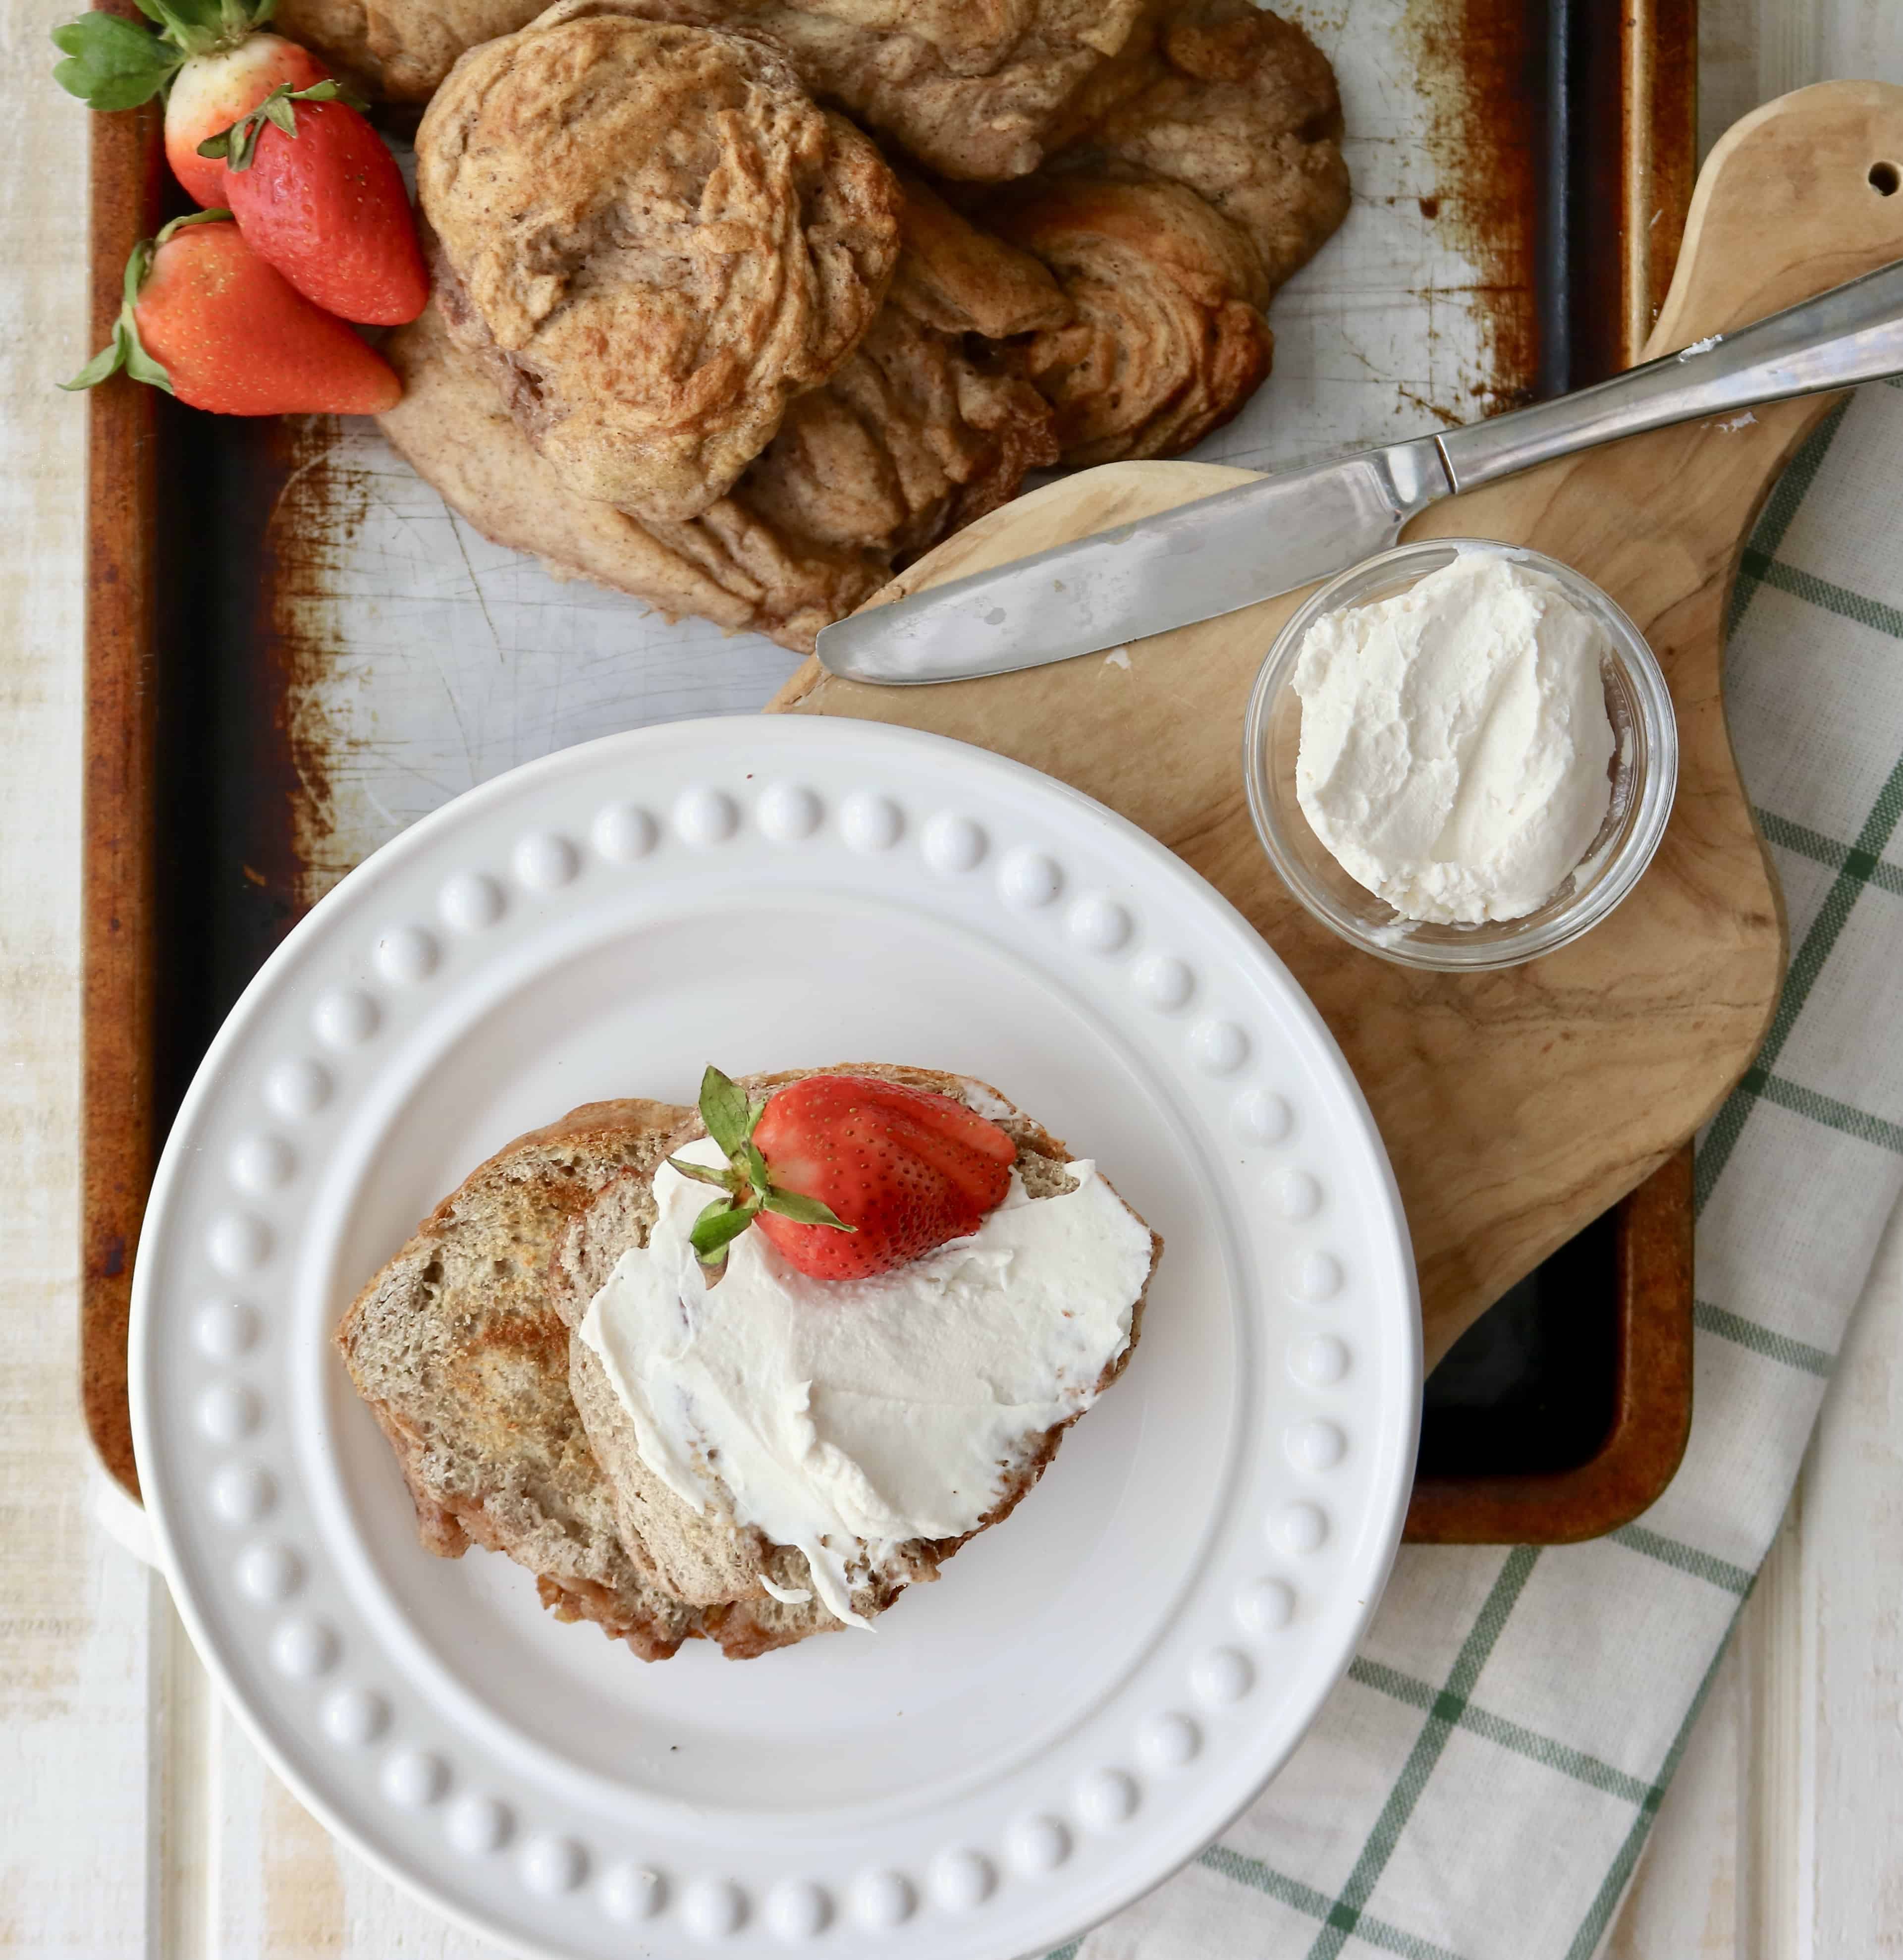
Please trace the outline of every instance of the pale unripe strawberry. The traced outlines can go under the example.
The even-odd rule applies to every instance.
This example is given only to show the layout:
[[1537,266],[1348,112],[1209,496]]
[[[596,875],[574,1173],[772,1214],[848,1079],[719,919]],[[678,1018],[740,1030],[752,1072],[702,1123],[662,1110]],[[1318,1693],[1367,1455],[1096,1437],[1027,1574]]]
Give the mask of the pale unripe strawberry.
[[415,319],[428,300],[430,282],[402,173],[377,133],[320,62],[304,48],[256,24],[270,14],[272,0],[139,0],[142,9],[161,24],[158,33],[112,13],[96,11],[54,30],[53,39],[65,58],[54,70],[59,84],[100,111],[123,110],[165,93],[164,148],[174,177],[199,205],[231,214],[252,250],[306,298],[342,320],[391,326]]
[[328,78],[328,72],[316,57],[298,45],[270,33],[253,33],[233,49],[191,56],[183,62],[173,81],[164,113],[164,145],[168,163],[179,182],[198,205],[206,208],[227,204],[224,160],[199,155],[199,146],[242,119],[280,86],[301,91]]

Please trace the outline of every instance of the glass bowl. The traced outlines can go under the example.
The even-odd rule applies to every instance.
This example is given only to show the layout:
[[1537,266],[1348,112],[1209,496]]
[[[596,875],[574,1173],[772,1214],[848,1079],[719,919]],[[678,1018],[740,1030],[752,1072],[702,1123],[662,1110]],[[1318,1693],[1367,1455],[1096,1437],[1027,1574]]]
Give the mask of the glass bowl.
[[[1263,848],[1281,879],[1306,908],[1345,938],[1382,959],[1406,966],[1443,970],[1485,970],[1523,963],[1572,942],[1607,917],[1637,883],[1663,836],[1675,789],[1679,746],[1674,708],[1662,672],[1644,638],[1603,590],[1567,565],[1527,548],[1481,539],[1440,539],[1404,545],[1362,562],[1322,587],[1284,623],[1261,667],[1249,705],[1244,740],[1244,773],[1252,815]],[[1492,554],[1551,578],[1604,628],[1612,651],[1601,669],[1615,740],[1611,801],[1605,822],[1580,864],[1549,900],[1515,920],[1443,925],[1408,920],[1352,878],[1315,834],[1297,800],[1295,774],[1303,705],[1292,684],[1300,648],[1311,625],[1323,615],[1387,598],[1467,553]]]

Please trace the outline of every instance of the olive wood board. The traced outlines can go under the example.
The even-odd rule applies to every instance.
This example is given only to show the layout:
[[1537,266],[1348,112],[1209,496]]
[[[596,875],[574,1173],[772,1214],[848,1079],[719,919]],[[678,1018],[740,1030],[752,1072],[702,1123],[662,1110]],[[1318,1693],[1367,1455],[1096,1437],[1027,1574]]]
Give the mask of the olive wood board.
[[[1262,658],[1300,593],[1097,655],[983,680],[893,689],[843,681],[808,661],[772,704],[776,711],[843,714],[915,727],[968,741],[1048,772],[1110,806],[1176,851],[1236,905],[1282,958],[1329,1023],[1369,1099],[1400,1182],[1419,1269],[1428,1366],[1507,1287],[1655,1169],[1711,1115],[1754,1057],[1777,999],[1787,951],[1780,896],[1734,762],[1720,694],[1723,618],[1743,543],[1774,479],[1831,400],[1819,397],[1631,438],[1431,507],[1405,535],[1487,537],[1535,547],[1592,577],[1631,615],[1660,659],[1675,703],[1682,749],[1676,803],[1658,857],[1613,916],[1574,945],[1517,969],[1457,976],[1403,969],[1354,949],[1310,917],[1281,885],[1259,847],[1247,809],[1240,763],[1244,708]],[[1903,158],[1903,88],[1834,81],[1787,95],[1742,120],[1717,145],[1695,186],[1676,269],[1644,358],[1683,349],[1903,256],[1903,198],[1883,196],[1874,166]],[[1189,462],[1108,465],[1051,485],[981,520],[903,572],[874,604],[1210,495],[1252,473]]]

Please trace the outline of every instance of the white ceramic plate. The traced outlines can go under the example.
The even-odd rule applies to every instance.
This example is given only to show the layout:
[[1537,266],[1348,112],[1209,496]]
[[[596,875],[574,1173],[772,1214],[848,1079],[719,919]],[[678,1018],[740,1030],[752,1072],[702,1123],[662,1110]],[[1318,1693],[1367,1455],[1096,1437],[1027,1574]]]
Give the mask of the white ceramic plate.
[[[1349,1658],[1390,1564],[1412,1468],[1420,1379],[1414,1271],[1392,1176],[1362,1099],[1325,1029],[1281,966],[1228,905],[1167,851],[1100,807],[1039,774],[959,743],[849,720],[745,717],[643,730],[547,758],[464,795],[383,848],[312,912],[252,984],[201,1067],[164,1153],[138,1257],[130,1362],[138,1459],[177,1599],[201,1651],[294,1790],[362,1854],[476,1929],[526,1949],[570,1955],[784,1952],[975,1960],[1044,1951],[1149,1888],[1213,1837],[1286,1758]],[[695,1643],[660,1666],[540,1611],[528,1574],[494,1554],[425,1555],[393,1459],[329,1343],[349,1300],[443,1193],[507,1139],[584,1101],[635,1093],[690,1101],[705,1061],[740,1071],[859,1059],[909,1061],[985,1077],[1090,1156],[1168,1241],[1136,1358],[1021,1509],[880,1621],[744,1663]]]

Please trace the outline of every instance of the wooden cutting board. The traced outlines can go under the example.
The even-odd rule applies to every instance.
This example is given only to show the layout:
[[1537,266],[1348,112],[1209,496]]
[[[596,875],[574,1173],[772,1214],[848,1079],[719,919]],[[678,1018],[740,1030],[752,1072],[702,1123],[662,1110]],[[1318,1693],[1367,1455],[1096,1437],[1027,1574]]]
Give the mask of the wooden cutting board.
[[[1405,535],[1478,536],[1531,545],[1576,567],[1608,590],[1646,634],[1672,686],[1682,746],[1677,801],[1663,845],[1639,887],[1613,917],[1574,946],[1525,967],[1468,977],[1421,973],[1376,959],[1332,936],[1292,900],[1262,856],[1247,812],[1239,760],[1244,705],[1264,652],[1301,593],[1131,644],[1123,658],[1091,656],[1011,676],[928,687],[881,688],[836,679],[810,660],[772,705],[774,711],[847,715],[928,729],[1010,756],[1058,776],[1117,810],[1175,850],[1235,902],[1279,953],[1329,1021],[1370,1100],[1400,1180],[1420,1270],[1429,1366],[1504,1290],[1640,1181],[1712,1113],[1750,1062],[1774,1010],[1787,957],[1781,899],[1734,762],[1720,692],[1723,617],[1744,539],[1784,463],[1831,403],[1825,399],[1637,437],[1433,507]],[[1903,256],[1903,88],[1830,82],[1781,98],[1739,123],[1715,148],[1695,189],[1679,262],[1645,358],[1733,329]],[[873,604],[1211,494],[1252,473],[1192,463],[1134,463],[1084,471],[992,514],[919,561]]]

